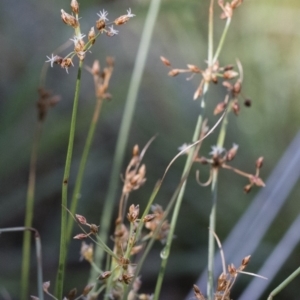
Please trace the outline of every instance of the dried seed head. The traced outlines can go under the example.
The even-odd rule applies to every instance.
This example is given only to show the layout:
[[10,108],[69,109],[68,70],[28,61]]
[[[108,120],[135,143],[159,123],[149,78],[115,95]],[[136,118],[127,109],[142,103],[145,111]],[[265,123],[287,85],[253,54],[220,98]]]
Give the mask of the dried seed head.
[[131,11],[130,7],[127,11],[127,15],[123,15],[116,19],[114,22],[115,25],[122,25],[128,22],[129,19],[135,16],[135,15],[131,13]]
[[90,230],[95,236],[98,232],[98,226],[94,224],[91,224],[90,226]]
[[96,27],[99,31],[104,29],[106,26],[106,24],[104,20],[102,19],[100,19],[96,21]]
[[228,271],[231,276],[234,277],[237,275],[237,271],[234,265],[232,264],[230,265],[228,265]]
[[93,248],[93,244],[88,244],[83,241],[81,247],[80,252],[81,256],[81,260],[85,259],[87,261],[90,263],[94,262],[93,261],[93,256],[94,252]]
[[218,82],[218,78],[216,74],[212,73],[211,75],[211,79],[213,83],[217,84]]
[[86,218],[84,216],[77,214],[75,214],[76,219],[82,224],[85,225],[87,224]]
[[228,70],[223,73],[223,78],[227,79],[231,79],[237,76],[238,76],[238,72],[232,70]]
[[150,222],[157,216],[154,214],[150,214],[146,215],[143,219],[144,224],[145,223]]
[[232,65],[228,65],[224,67],[223,70],[226,71],[233,70],[234,68],[234,66]]
[[172,77],[173,77],[177,76],[180,72],[180,70],[178,69],[173,69],[167,74]]
[[214,115],[216,115],[222,112],[223,112],[227,105],[228,104],[224,101],[219,103],[218,103],[214,110]]
[[79,12],[79,5],[77,1],[78,0],[71,0],[71,6],[73,13],[78,14]]
[[80,25],[79,24],[76,18],[73,16],[67,13],[62,9],[61,10],[61,17],[64,23],[68,25],[74,27],[72,28],[76,28]]
[[96,40],[95,37],[96,36],[95,32],[94,27],[91,27],[91,28],[88,34],[88,40],[92,43],[90,44],[94,44]]
[[48,290],[50,286],[50,281],[46,281],[48,282],[44,282],[43,285],[43,290],[44,292],[48,292]]
[[226,160],[229,161],[230,161],[235,157],[239,146],[237,144],[233,144],[232,148],[227,152],[226,156]]
[[74,66],[71,58],[64,58],[61,63],[61,67],[66,69],[67,74],[68,73],[68,69],[71,65]]
[[233,87],[232,93],[233,91],[234,96],[238,95],[241,91],[242,86],[241,84],[241,80],[239,80],[241,79],[237,80]]
[[135,157],[139,156],[139,146],[136,144],[133,148],[133,156]]
[[72,238],[74,239],[84,239],[89,235],[82,233],[78,234],[77,235]]
[[252,188],[252,184],[247,184],[244,188],[244,192],[247,193],[249,193],[250,192]]
[[129,208],[129,213],[127,215],[128,220],[132,223],[135,222],[138,217],[139,213],[139,205],[136,205],[136,207],[133,203]]
[[256,167],[257,169],[261,169],[263,165],[264,157],[259,157],[256,162]]
[[194,73],[200,73],[201,72],[200,67],[199,69],[196,65],[188,64],[187,66],[189,70],[193,72]]
[[122,275],[122,279],[125,284],[129,284],[134,276],[135,275],[123,273]]
[[223,273],[219,276],[218,281],[217,290],[218,292],[223,291],[225,291],[227,286],[227,282],[228,283],[226,278],[227,278],[226,274]]
[[224,81],[222,84],[223,86],[227,88],[228,91],[231,91],[233,88],[232,84],[228,81]]
[[94,287],[94,285],[92,284],[88,284],[84,289],[82,293],[82,296],[87,296],[89,293]]
[[167,66],[171,66],[171,64],[169,60],[162,56],[160,56],[161,61]]
[[242,260],[242,263],[239,269],[242,270],[244,270],[247,266],[250,260],[251,255],[247,256]]
[[193,286],[194,294],[196,298],[196,299],[201,300],[205,300],[205,298],[203,294],[201,292],[197,285],[194,284]]
[[240,110],[240,106],[237,100],[234,100],[232,103],[232,109],[235,115],[239,115]]
[[98,276],[98,280],[102,280],[106,279],[110,277],[112,272],[110,271],[106,271],[102,273],[102,274]]
[[77,290],[78,289],[74,288],[73,289],[69,291],[67,298],[69,300],[74,300],[77,294]]
[[193,96],[193,100],[199,99],[197,98],[201,96],[203,91],[201,83],[200,83],[199,87],[198,87]]
[[92,71],[93,75],[99,76],[100,74],[100,64],[99,60],[95,60],[92,67]]
[[139,246],[134,246],[131,251],[130,254],[133,255],[134,255],[138,253],[143,249],[143,245],[137,245]]
[[234,9],[235,9],[242,4],[243,0],[233,0],[230,4],[231,8]]

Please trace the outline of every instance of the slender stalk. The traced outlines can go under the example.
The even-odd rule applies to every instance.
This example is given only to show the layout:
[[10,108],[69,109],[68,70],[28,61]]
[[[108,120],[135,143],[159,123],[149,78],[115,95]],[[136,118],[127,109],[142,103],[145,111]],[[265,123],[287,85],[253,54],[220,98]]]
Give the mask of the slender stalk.
[[208,300],[210,300],[214,299],[213,296],[214,292],[213,279],[214,260],[215,244],[214,236],[213,234],[216,230],[216,221],[217,199],[217,189],[218,171],[216,168],[212,173],[213,178],[212,179],[212,183],[211,187],[212,193],[212,207],[209,220],[209,232],[208,253],[208,271],[207,290],[207,294]]
[[[139,47],[131,80],[127,97],[123,118],[121,124],[114,156],[112,172],[110,178],[108,190],[100,222],[100,237],[103,241],[107,240],[109,228],[111,221],[117,188],[126,146],[128,140],[129,130],[131,125],[137,97],[148,53],[154,27],[156,25],[156,21],[158,14],[161,0],[152,0],[150,4],[145,23],[140,44]],[[103,258],[104,252],[98,247],[95,252],[95,264],[100,265]],[[94,281],[96,274],[91,268],[91,271],[89,281]]]
[[42,252],[40,236],[37,230],[31,227],[14,227],[10,228],[0,228],[0,234],[4,232],[16,232],[20,231],[29,232],[33,232],[35,235],[36,252],[37,266],[37,286],[39,299],[42,300],[44,299],[43,288],[43,282],[42,263]]
[[[31,227],[32,225],[34,205],[35,188],[36,178],[36,166],[39,142],[42,130],[42,122],[38,121],[34,137],[29,170],[29,177],[27,193],[26,204],[25,220],[24,225],[26,227]],[[21,290],[20,299],[24,300],[28,299],[29,281],[30,256],[31,246],[31,235],[29,231],[24,231],[23,242],[22,266],[21,277]]]
[[210,3],[209,12],[209,16],[208,33],[208,62],[209,66],[212,66],[213,64],[213,10],[214,0],[211,0]]
[[[70,207],[70,211],[73,216],[75,214],[78,203],[79,198],[80,198],[82,182],[88,156],[94,136],[95,130],[98,122],[101,109],[103,102],[103,98],[98,98],[96,102],[93,116],[90,125],[83,152],[80,163],[79,168],[76,179]],[[68,218],[67,231],[66,240],[67,238],[67,244],[69,244],[72,232],[74,222],[73,218]]]
[[300,267],[299,267],[276,288],[271,292],[267,300],[272,300],[274,296],[275,296],[280,292],[293,280],[298,276],[300,275]]
[[82,66],[83,62],[81,60],[79,63],[77,78],[76,82],[74,99],[72,115],[70,130],[68,147],[65,168],[63,179],[62,188],[62,204],[61,227],[60,250],[59,263],[56,281],[55,292],[57,298],[62,299],[64,279],[65,268],[67,248],[66,249],[67,242],[66,238],[67,226],[67,210],[64,208],[67,207],[67,198],[68,186],[71,164],[75,132],[78,102],[80,89],[81,77]]
[[[173,239],[175,227],[177,222],[180,209],[185,190],[187,177],[188,177],[191,166],[193,162],[194,154],[196,153],[198,147],[195,149],[191,149],[188,156],[185,166],[183,171],[182,178],[185,178],[177,198],[173,214],[167,239],[166,245],[163,251],[162,260],[154,294],[154,300],[158,300],[162,284],[169,255]],[[209,84],[207,82],[204,86],[203,95],[201,101],[201,107],[203,107],[199,115],[197,123],[194,131],[193,138],[193,143],[197,140],[200,134],[203,118],[205,103],[205,98],[208,91]]]
[[[217,190],[218,174],[218,170],[214,168],[212,175],[212,183],[211,187],[212,195],[212,207],[209,220],[209,228],[210,228],[209,232],[208,255],[208,273],[207,290],[207,294],[208,300],[212,300],[214,292],[214,283],[213,285],[214,278],[213,273],[214,267],[214,263],[215,241],[214,234],[216,231],[216,222],[217,200]],[[228,121],[228,110],[227,110],[222,123],[217,142],[217,146],[221,148],[223,147],[225,139]]]
[[231,18],[227,18],[225,26],[221,37],[218,45],[217,49],[213,58],[213,65],[217,60],[224,44],[224,42],[226,38],[229,27],[231,22]]

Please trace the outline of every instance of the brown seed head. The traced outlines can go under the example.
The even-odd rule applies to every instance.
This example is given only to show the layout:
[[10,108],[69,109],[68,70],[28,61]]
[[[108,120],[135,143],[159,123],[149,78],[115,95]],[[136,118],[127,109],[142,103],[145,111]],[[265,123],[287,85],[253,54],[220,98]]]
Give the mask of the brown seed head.
[[122,275],[122,279],[125,284],[129,284],[134,276],[135,275],[123,273]]
[[133,203],[129,208],[129,213],[127,215],[128,220],[132,223],[135,222],[138,217],[139,213],[139,205],[136,205],[136,207]]
[[86,218],[84,216],[77,214],[75,214],[76,219],[82,224],[84,225],[87,224]]
[[234,85],[233,88],[233,90],[232,91],[234,96],[236,96],[241,92],[242,84],[241,86],[241,81],[239,78]]
[[73,13],[78,14],[79,12],[79,5],[77,1],[78,0],[71,0],[71,8],[73,12]]
[[77,235],[72,238],[74,239],[84,239],[89,235],[82,233],[78,234]]
[[223,73],[223,78],[227,79],[231,79],[237,76],[238,76],[238,72],[232,70],[228,70]]
[[139,156],[139,146],[136,144],[133,148],[133,156]]
[[236,155],[238,149],[238,145],[237,144],[233,144],[232,148],[227,152],[226,156],[226,160],[229,161],[233,160],[233,159]]
[[146,215],[143,219],[144,224],[145,223],[150,222],[157,216],[154,214],[150,214]]
[[100,64],[99,60],[95,60],[92,67],[92,71],[93,75],[99,76],[100,74]]
[[240,111],[240,106],[237,100],[236,100],[232,102],[232,109],[235,115],[238,115]]
[[99,31],[104,29],[106,26],[106,24],[104,20],[102,19],[100,19],[96,21],[96,27]]
[[256,167],[257,169],[261,169],[263,165],[264,157],[259,157],[256,162]]
[[214,110],[214,115],[216,115],[222,112],[223,112],[227,105],[227,102],[226,104],[223,100],[223,102],[218,103]]
[[91,28],[88,34],[88,40],[92,43],[90,44],[94,44],[96,40],[95,37],[96,36],[95,32],[94,27],[91,27]]
[[242,260],[242,263],[239,269],[242,270],[244,270],[248,264],[250,260],[251,255],[247,256]]
[[43,291],[46,292],[48,292],[48,290],[50,286],[50,281],[46,281],[48,282],[44,282],[42,288],[43,286]]
[[77,290],[78,289],[74,288],[73,289],[69,291],[67,298],[69,300],[74,300],[77,294]]
[[197,300],[205,300],[205,298],[203,294],[201,292],[197,285],[194,284],[193,286],[194,294]]
[[188,64],[187,66],[189,70],[193,72],[194,73],[200,73],[201,72],[200,67],[199,69],[196,65]]
[[247,184],[244,188],[244,192],[247,193],[249,193],[250,192],[252,188],[252,184]]
[[232,264],[230,265],[228,265],[228,271],[231,276],[234,277],[237,275],[237,271],[234,265]]
[[82,293],[83,296],[87,296],[89,293],[94,287],[94,285],[92,284],[88,284],[84,289]]
[[90,230],[95,236],[98,232],[98,226],[94,224],[91,224],[90,226]]
[[162,56],[160,56],[161,61],[167,66],[171,66],[171,65],[170,61],[166,58]]
[[167,74],[172,77],[173,77],[177,76],[180,72],[180,70],[178,69],[173,69]]
[[72,28],[76,28],[80,25],[79,24],[76,18],[73,16],[67,13],[62,9],[61,10],[61,17],[64,23],[68,25],[74,27]]
[[102,280],[106,279],[110,277],[112,272],[110,271],[107,271],[103,272],[100,276],[99,274],[98,280]]
[[123,15],[114,20],[114,24],[117,25],[122,25],[127,23],[130,18],[126,15]]

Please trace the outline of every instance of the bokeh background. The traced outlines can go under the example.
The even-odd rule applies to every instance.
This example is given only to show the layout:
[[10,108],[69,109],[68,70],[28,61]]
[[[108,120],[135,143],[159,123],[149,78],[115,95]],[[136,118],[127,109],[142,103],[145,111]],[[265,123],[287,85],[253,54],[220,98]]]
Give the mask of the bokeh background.
[[[265,162],[261,175],[266,180],[299,130],[300,116],[299,96],[300,2],[296,0],[280,1],[245,0],[243,5],[236,10],[220,60],[221,65],[233,63],[239,57],[244,67],[243,93],[254,101],[251,108],[241,107],[240,116],[230,115],[225,147],[229,148],[234,143],[240,144],[239,153],[232,165],[253,173],[256,157],[265,156]],[[0,2],[0,192],[0,228],[23,225],[30,154],[36,122],[36,104],[40,73],[46,58],[59,46],[72,37],[73,30],[61,22],[60,9],[69,10],[69,1],[56,0],[48,1],[29,0],[25,1],[10,0]],[[143,188],[131,195],[129,202],[145,206],[155,183],[162,175],[167,165],[177,152],[180,145],[191,140],[200,104],[192,100],[193,93],[199,83],[198,78],[188,81],[182,76],[171,78],[167,76],[168,69],[162,64],[158,56],[163,55],[169,58],[174,66],[184,68],[188,62],[204,68],[207,55],[207,25],[209,1],[162,0],[160,12],[155,28],[139,94],[123,168],[130,158],[131,150],[136,143],[143,147],[153,135],[159,134],[145,156],[148,180]],[[131,75],[148,7],[150,1],[132,0],[90,1],[80,2],[82,31],[87,32],[97,19],[96,13],[103,9],[107,10],[112,20],[131,8],[136,17],[120,28],[120,34],[112,38],[102,35],[84,62],[90,66],[95,58],[104,65],[106,55],[115,56],[116,63],[109,91],[113,96],[113,100],[104,104],[86,171],[78,212],[98,224],[107,189],[115,146]],[[76,68],[69,68],[69,74],[57,66],[47,72],[46,88],[62,96],[62,101],[49,113],[44,128],[39,151],[34,225],[41,233],[43,248],[44,278],[54,283],[58,259],[60,227],[60,196],[76,74]],[[198,186],[195,180],[195,168],[191,173],[178,224],[165,279],[161,299],[183,299],[206,267],[207,255],[208,216],[210,209],[210,189]],[[246,196],[242,190],[247,180],[222,169],[220,176],[217,233],[223,242],[259,191],[257,187]],[[253,254],[248,270],[257,273],[299,213],[299,184],[291,192],[254,253],[245,253],[231,261],[238,265],[243,256]],[[0,236],[0,299],[7,291],[13,299],[18,299],[20,277],[22,233],[11,233]],[[72,189],[94,105],[94,90],[92,78],[87,72],[83,73],[70,185]],[[71,245],[67,269],[66,291],[74,287],[83,288],[88,277],[89,265],[79,261],[80,242],[73,241]],[[142,272],[143,285],[141,290],[149,293],[153,291],[160,262],[161,244],[157,243],[148,259]],[[156,200],[159,204],[166,206],[179,181],[185,160],[182,156],[172,167]],[[268,292],[300,265],[299,244],[289,256],[260,299],[265,299]],[[211,126],[218,119],[211,114],[214,108],[225,96],[226,90],[220,84],[213,87],[208,99],[207,115]],[[299,279],[295,279],[276,299],[299,299]],[[237,299],[252,278],[242,276],[234,286],[232,298]],[[202,154],[207,155],[216,142],[218,130],[203,143]],[[215,44],[222,31],[225,22],[218,19],[220,10],[216,7]],[[31,294],[36,293],[35,284],[36,279],[34,257],[32,255]],[[201,178],[207,178],[209,170],[201,165]],[[252,235],[261,230],[254,227]]]

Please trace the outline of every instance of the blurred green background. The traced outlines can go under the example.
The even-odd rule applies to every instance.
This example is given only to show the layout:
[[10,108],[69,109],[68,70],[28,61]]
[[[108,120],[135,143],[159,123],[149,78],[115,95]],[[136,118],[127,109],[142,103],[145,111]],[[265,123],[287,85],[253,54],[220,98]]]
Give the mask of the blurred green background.
[[[245,0],[242,6],[236,10],[220,60],[221,65],[231,64],[239,57],[244,67],[243,93],[254,101],[251,108],[242,107],[239,117],[230,115],[225,147],[230,148],[233,142],[240,145],[238,155],[232,165],[253,173],[256,157],[265,156],[265,163],[260,176],[267,178],[298,131],[300,122],[299,87],[300,62],[299,58],[300,40],[300,2],[295,0],[281,1]],[[73,36],[73,29],[61,23],[60,8],[69,11],[69,1],[10,0],[0,2],[0,192],[0,227],[19,226],[23,224],[30,154],[36,122],[36,104],[40,72],[45,60],[55,49]],[[132,146],[137,143],[142,147],[155,133],[159,135],[146,154],[147,182],[139,191],[132,193],[129,202],[145,206],[155,183],[161,176],[180,145],[190,142],[199,110],[199,103],[192,100],[194,91],[199,83],[199,76],[187,82],[185,76],[167,77],[168,69],[160,62],[159,55],[167,56],[175,67],[184,68],[188,62],[204,68],[207,57],[207,25],[209,1],[162,0],[161,9],[153,35],[130,135],[124,167],[130,158]],[[102,35],[84,61],[88,66],[97,58],[103,66],[107,55],[115,57],[115,67],[109,90],[113,96],[113,100],[104,104],[86,171],[78,212],[87,217],[90,222],[98,224],[107,189],[115,146],[129,83],[148,7],[150,1],[132,0],[90,1],[80,2],[82,31],[86,33],[97,19],[96,13],[103,9],[108,10],[110,21],[124,13],[130,7],[136,16],[127,24],[119,28],[120,34],[112,38]],[[59,251],[61,184],[65,160],[77,67],[69,69],[69,75],[57,65],[47,72],[46,88],[61,96],[62,100],[48,115],[44,128],[39,151],[34,226],[41,233],[43,248],[44,279],[54,283]],[[210,210],[210,189],[198,186],[195,180],[195,167],[190,176],[164,283],[161,299],[183,299],[206,265],[208,215]],[[222,242],[259,191],[256,187],[246,196],[243,191],[246,180],[223,169],[220,175],[217,233]],[[0,291],[6,289],[13,299],[18,299],[21,261],[22,233],[13,233],[0,236]],[[299,185],[290,195],[254,256],[247,270],[256,272],[268,257],[274,247],[299,213]],[[92,77],[85,70],[83,74],[70,183],[72,189],[94,105],[94,90]],[[89,265],[79,261],[80,242],[72,241],[67,269],[66,291],[74,287],[82,288],[87,281]],[[159,267],[161,246],[158,242],[146,263],[142,273],[142,292],[152,293]],[[166,206],[179,181],[185,160],[182,156],[172,167],[156,200],[159,204]],[[300,265],[299,244],[270,285],[274,287]],[[213,125],[217,118],[211,115],[215,105],[224,99],[226,91],[220,84],[212,87],[208,102],[209,125]],[[283,299],[297,299],[299,292],[299,278],[277,297]],[[238,281],[233,290],[232,298],[237,299],[249,279],[244,277]],[[218,130],[203,143],[202,154],[207,156],[211,146],[215,144]],[[222,31],[225,22],[218,18],[220,10],[216,7],[215,44]],[[34,260],[32,255],[31,293],[36,293]],[[201,179],[208,177],[208,169],[201,165]],[[237,265],[242,257],[237,257]]]

